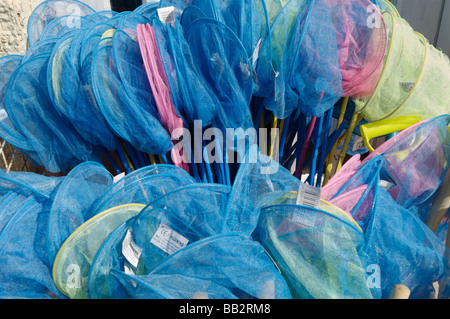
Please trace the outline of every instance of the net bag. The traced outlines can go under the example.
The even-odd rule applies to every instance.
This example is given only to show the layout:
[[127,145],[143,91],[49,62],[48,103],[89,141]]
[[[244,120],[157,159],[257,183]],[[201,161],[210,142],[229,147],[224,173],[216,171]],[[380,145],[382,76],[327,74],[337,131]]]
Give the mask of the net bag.
[[[113,269],[112,274],[126,291],[125,298],[156,299],[196,299],[200,298],[217,299],[235,299],[239,298],[246,299],[290,299],[291,295],[286,283],[261,245],[254,241],[247,234],[237,233],[229,233],[213,236],[200,240],[185,247],[165,259],[150,272],[144,275],[136,275]],[[186,264],[194,264],[196,267],[186,267]]]
[[164,195],[181,187],[192,185],[194,182],[190,176],[188,177],[184,176],[176,171],[169,173],[163,173],[151,175],[140,178],[140,179],[126,184],[121,188],[114,192],[111,191],[119,187],[112,187],[104,197],[108,199],[102,200],[101,206],[96,207],[96,211],[103,211],[113,207],[123,205],[129,203],[138,203],[146,205]]
[[108,125],[99,108],[92,89],[92,82],[90,74],[91,61],[85,65],[85,74],[83,77],[82,64],[80,65],[82,45],[85,36],[89,35],[96,32],[100,33],[111,26],[99,24],[87,29],[82,29],[75,35],[59,41],[52,54],[48,71],[49,85],[49,91],[55,106],[60,113],[72,123],[81,136],[92,144],[100,146],[108,150],[115,150],[117,146],[117,140],[115,135]]
[[141,204],[126,204],[106,210],[87,220],[74,231],[64,242],[60,248],[53,263],[52,274],[55,283],[58,289],[66,296],[72,299],[87,299],[87,279],[92,262],[97,252],[106,238],[118,227],[129,219],[137,215],[145,206]]
[[49,262],[52,263],[58,251],[63,243],[72,233],[77,228],[87,220],[92,217],[91,207],[96,200],[105,193],[113,183],[113,179],[111,175],[104,166],[98,163],[90,162],[84,162],[71,170],[60,184],[54,195],[52,204],[50,208],[48,226],[48,254]]
[[361,229],[353,222],[349,222],[349,216],[343,213],[344,218],[326,211],[310,207],[290,204],[268,205],[261,209],[261,216],[258,225],[258,239],[270,254],[286,280],[294,298],[309,299],[339,299],[350,298],[365,299],[372,298],[371,293],[367,286],[365,267],[363,256],[364,239]]
[[93,9],[87,5],[79,1],[73,0],[47,0],[42,2],[34,9],[29,18],[27,30],[28,36],[28,45],[30,47],[40,40],[42,34],[46,26],[54,20],[59,17],[70,15],[87,16],[96,13]]
[[[156,165],[150,165],[133,171],[114,183],[105,193],[103,196],[99,197],[92,207],[92,211],[95,213],[100,213],[109,202],[113,202],[114,197],[119,195],[121,190],[131,187],[130,185],[137,183],[149,177],[160,175],[168,175],[172,176],[176,179],[182,180],[184,185],[185,184],[195,183],[195,179],[188,174],[183,170],[173,165],[163,164]],[[119,196],[117,200],[121,200]]]
[[335,26],[335,30],[339,53],[339,64],[341,71],[342,78],[343,96],[357,98],[369,97],[377,84],[383,67],[383,60],[385,55],[387,43],[387,30],[381,12],[376,9],[371,2],[367,0],[353,1],[348,1],[326,0],[329,4],[333,22]]
[[396,17],[388,11],[384,11],[383,17],[389,32],[389,42],[384,62],[384,66],[378,84],[370,97],[363,99],[355,99],[356,111],[361,112],[366,119],[371,122],[393,117],[412,115],[424,117],[422,116],[426,114],[422,111],[429,104],[419,105],[408,104],[413,101],[412,97],[423,73],[424,66],[426,59],[428,50],[426,40],[421,34],[414,32],[410,25],[406,21],[401,18]]
[[[109,298],[123,298],[124,290],[113,277],[111,273],[112,269],[131,271],[135,274],[145,274],[174,252],[205,237],[217,234],[216,231],[221,231],[223,224],[217,217],[222,215],[228,198],[229,188],[222,185],[215,185],[203,184],[194,187],[188,186],[174,191],[165,195],[151,203],[137,215],[118,227],[105,241],[96,255],[91,267],[88,279],[88,293],[90,298],[98,299]],[[164,204],[159,207],[158,202]]]
[[62,297],[54,284],[51,275],[51,265],[49,264],[46,252],[46,239],[48,216],[48,206],[43,202],[35,198],[31,198],[21,206],[4,227],[0,235],[0,245],[2,268],[0,275],[0,295],[3,298],[12,298],[19,295],[23,298],[47,298],[50,296]]
[[40,37],[40,41],[46,40],[52,38],[58,38],[63,37],[69,34],[73,34],[75,33],[84,27],[84,23],[87,21],[87,17],[83,16],[71,15],[67,15],[65,16],[59,17],[51,21],[44,29]]
[[360,225],[363,230],[365,242],[364,250],[367,257],[367,265],[371,267],[372,273],[368,281],[372,294],[375,298],[388,298],[394,286],[400,284],[407,286],[411,292],[410,298],[428,298],[434,290],[433,283],[448,280],[448,254],[447,249],[443,243],[418,216],[396,203],[387,190],[385,182],[389,182],[389,166],[384,158],[380,156],[376,156],[362,169],[357,172],[351,182],[344,186],[338,195],[342,195],[349,192],[362,185],[366,185],[366,190],[358,200],[351,213],[353,217]]
[[[103,115],[111,128],[113,128],[116,134],[126,140],[138,150],[152,154],[165,154],[171,149],[172,145],[170,138],[159,121],[159,116],[155,107],[149,101],[137,103],[131,99],[126,90],[118,72],[113,53],[113,38],[107,37],[99,42],[94,52],[94,56],[92,62],[92,78],[93,92],[99,107]],[[141,106],[145,103],[145,107]]]
[[41,54],[20,65],[8,83],[5,100],[6,108],[8,114],[15,126],[29,140],[37,154],[41,163],[50,172],[56,173],[68,171],[71,166],[75,166],[82,161],[93,160],[98,161],[98,156],[92,146],[79,135],[73,127],[71,123],[59,115],[55,109],[48,95],[47,85],[46,81],[48,64],[50,56]]
[[292,61],[289,65],[289,72],[287,76],[288,87],[299,96],[298,109],[303,115],[319,117],[335,105],[338,100],[343,96],[342,77],[339,65],[339,54],[336,33],[331,14],[329,5],[326,1],[320,0],[315,0],[309,2],[305,10],[306,15],[299,19],[296,28],[295,38],[291,42],[294,47],[290,49],[294,56]]
[[0,133],[1,137],[19,149],[26,150],[34,160],[40,162],[37,154],[33,152],[34,148],[28,139],[17,128],[11,120],[6,109],[6,89],[8,82],[15,71],[21,64],[24,57],[20,55],[6,55],[0,59],[1,70],[3,71],[0,75],[0,111],[2,115],[0,123]]
[[[185,31],[185,36],[191,50],[193,62],[196,67],[198,74],[203,77],[220,102],[216,107],[218,116],[217,125],[226,128],[241,128],[245,130],[249,128],[253,127],[253,123],[249,105],[253,90],[253,83],[251,67],[248,56],[241,42],[236,36],[225,24],[213,19],[207,18],[203,18],[193,21]],[[239,135],[236,140],[243,139]]]

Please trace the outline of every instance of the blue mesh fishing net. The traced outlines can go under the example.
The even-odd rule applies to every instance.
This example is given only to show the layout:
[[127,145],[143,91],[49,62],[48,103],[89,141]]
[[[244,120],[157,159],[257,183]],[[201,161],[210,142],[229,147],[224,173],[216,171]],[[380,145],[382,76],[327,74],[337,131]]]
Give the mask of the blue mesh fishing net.
[[[95,51],[92,63],[92,80],[93,92],[96,98],[98,105],[110,127],[114,129],[117,135],[130,142],[137,150],[149,153],[162,155],[167,153],[172,147],[170,137],[163,127],[159,119],[159,115],[156,109],[150,100],[131,99],[120,77],[114,57],[113,48],[113,38],[105,38],[99,42],[97,49]],[[123,69],[132,67],[132,63],[139,63],[137,51],[134,51],[135,55],[128,56],[125,61],[119,57],[118,61]],[[115,40],[115,45],[123,47],[118,36]],[[144,86],[145,79],[141,78],[142,82],[134,83],[135,87],[139,85]],[[138,50],[137,44],[128,48],[132,52],[133,49]],[[125,40],[134,41],[126,37]],[[133,86],[128,83],[127,88]]]
[[264,13],[264,1],[259,1],[251,0],[237,1],[233,0],[221,1],[212,0],[211,2],[214,8],[215,17],[214,18],[226,24],[236,35],[240,40],[246,51],[248,56],[252,57],[259,42],[267,31],[267,24],[266,17]]
[[69,15],[74,16],[88,16],[95,13],[93,9],[84,3],[76,0],[47,0],[42,2],[34,9],[29,18],[27,30],[28,36],[28,44],[30,47],[40,40],[42,34],[46,26],[50,24],[54,20],[60,17]]
[[0,75],[0,111],[2,115],[0,123],[0,133],[1,137],[19,149],[26,150],[33,159],[39,163],[41,163],[36,155],[33,151],[34,147],[26,137],[17,128],[11,120],[6,109],[6,89],[8,82],[13,74],[22,62],[24,56],[18,55],[8,55],[0,58],[0,63],[2,71]]
[[249,105],[253,90],[253,82],[252,71],[248,56],[241,42],[231,30],[224,24],[216,20],[208,18],[198,19],[191,23],[185,31],[185,37],[190,47],[193,61],[198,73],[204,78],[220,102],[217,106],[218,118],[218,124],[226,128],[241,128],[245,130],[253,126]]
[[101,10],[103,11],[98,11],[94,13],[87,17],[87,18],[83,25],[84,28],[88,28],[96,24],[103,22],[110,19],[114,17],[119,13],[111,10]]
[[[124,290],[111,275],[111,270],[115,269],[123,271],[125,267],[136,274],[145,274],[162,261],[176,251],[205,237],[213,235],[222,230],[223,222],[215,217],[220,216],[225,208],[228,193],[223,185],[199,184],[178,189],[155,200],[155,208],[152,202],[136,216],[120,226],[106,239],[96,255],[89,274],[87,289],[91,298],[123,298]],[[185,203],[185,205],[177,205],[177,202]],[[171,234],[169,238],[165,238],[168,233]],[[200,197],[193,196],[198,193]],[[205,213],[198,214],[200,210]]]
[[74,36],[61,39],[52,52],[51,63],[48,70],[49,86],[49,91],[56,108],[61,114],[71,122],[81,136],[92,144],[104,147],[109,150],[115,150],[117,146],[117,140],[98,107],[92,91],[89,70],[90,70],[89,63],[86,64],[84,70],[79,62],[84,36],[99,28],[108,29],[108,24],[106,27],[102,24],[97,28],[97,24],[88,29],[83,29],[78,32]]
[[336,196],[343,196],[350,193],[354,190],[363,187],[364,191],[359,193],[357,197],[353,196],[354,206],[351,212],[354,219],[360,224],[364,234],[365,242],[364,251],[366,255],[366,265],[376,272],[370,277],[369,284],[374,298],[388,298],[394,285],[399,284],[406,285],[411,291],[411,298],[429,298],[431,293],[435,293],[434,282],[448,282],[448,249],[444,244],[417,215],[398,204],[388,192],[391,181],[388,162],[381,156],[376,156],[354,175],[350,181],[340,190]]
[[31,143],[40,161],[47,170],[54,173],[66,171],[73,165],[86,160],[98,160],[97,155],[91,144],[87,143],[74,129],[71,123],[61,117],[54,107],[48,95],[47,84],[47,73],[49,54],[41,54],[20,65],[8,83],[5,100],[6,108],[8,114],[14,124]]
[[[156,165],[151,165],[136,170],[126,175],[111,186],[105,193],[105,194],[97,199],[92,208],[94,214],[100,213],[108,204],[110,208],[113,202],[118,205],[131,202],[126,197],[126,189],[132,190],[133,193],[139,194],[138,190],[134,187],[144,185],[147,178],[156,177],[159,175],[168,175],[175,180],[179,180],[183,182],[179,185],[194,183],[196,180],[185,171],[173,165],[161,164]],[[143,191],[139,200],[145,200],[145,196],[149,196],[149,194],[144,192],[146,188],[142,188]],[[165,185],[159,185],[162,187],[156,192],[161,193],[165,193],[164,188]],[[172,184],[169,181],[168,186],[170,190]],[[152,181],[148,180],[150,186]],[[122,200],[126,200],[126,202],[119,202]],[[151,196],[150,200],[155,197]],[[148,201],[143,203],[148,204]]]
[[58,41],[60,39],[56,38],[50,38],[48,39],[39,41],[27,50],[23,56],[22,64],[28,60],[32,57],[42,53],[45,53],[52,52],[54,47]]
[[0,289],[0,295],[5,298],[19,294],[29,298],[28,294],[34,297],[42,295],[45,296],[62,296],[55,286],[51,275],[49,262],[46,253],[46,228],[48,217],[48,207],[44,202],[38,201],[35,197],[23,202],[23,203],[4,227],[0,235],[0,244],[2,268],[0,275],[1,288]]
[[173,66],[175,77],[168,77],[178,114],[183,118],[186,123],[192,123],[196,120],[201,120],[204,126],[210,125],[217,113],[216,105],[220,103],[212,90],[198,71],[194,63],[190,47],[185,38],[184,32],[179,22],[175,20],[175,27],[168,27],[167,33],[170,53],[173,58]]
[[290,87],[298,96],[300,100],[299,107],[302,113],[312,116],[319,116],[323,115],[325,111],[333,107],[342,96],[343,92],[342,85],[342,78],[338,62],[338,49],[334,26],[327,2],[323,0],[314,0],[308,3],[306,15],[303,20],[297,20],[296,30],[300,31],[295,33],[297,38],[291,42],[294,46],[290,49],[295,55],[287,76],[287,81]]
[[261,214],[258,226],[258,239],[269,252],[289,285],[293,297],[304,299],[367,299],[373,298],[366,282],[366,271],[363,257],[364,238],[360,229],[345,219],[330,212],[310,207],[292,204],[279,204],[267,206],[261,209]]
[[142,15],[148,19],[152,20],[157,15],[157,11],[156,11],[160,4],[157,1],[153,2],[145,3],[137,7],[137,8],[133,11]]
[[229,230],[245,232],[251,234],[255,229],[257,225],[261,207],[269,203],[278,198],[283,194],[290,192],[295,192],[299,190],[300,181],[287,170],[269,157],[261,153],[255,144],[250,149],[246,157],[240,167],[234,181],[226,214],[226,226]]
[[53,202],[50,208],[47,234],[48,238],[47,246],[49,262],[53,263],[57,253],[64,241],[82,224],[93,216],[93,212],[91,208],[94,202],[108,190],[113,183],[113,178],[106,168],[102,164],[91,162],[85,162],[73,168],[60,184],[53,197]]
[[[216,299],[235,299],[239,298],[248,299],[271,299],[275,298],[284,299],[290,299],[291,295],[286,283],[261,245],[251,239],[247,234],[239,233],[227,233],[206,238],[193,243],[169,256],[147,274],[143,275],[138,275],[118,270],[112,270],[112,274],[125,290],[122,296],[126,298],[167,299],[197,299],[201,298]],[[184,265],[194,263],[196,267],[188,267]]]
[[106,238],[118,227],[129,219],[137,215],[145,206],[141,204],[124,204],[101,212],[88,220],[78,227],[64,243],[61,247],[54,261],[52,274],[55,283],[59,290],[66,296],[72,299],[87,299],[87,279],[93,259]]
[[57,38],[62,37],[68,34],[76,32],[84,27],[84,23],[87,21],[87,17],[74,15],[68,15],[62,16],[57,18],[53,20],[47,25],[45,27],[40,37],[40,41],[46,40],[52,38]]
[[187,186],[195,183],[195,180],[183,170],[173,170],[168,166],[169,169],[158,170],[147,175],[145,171],[150,171],[145,168],[140,169],[140,172],[130,177],[131,174],[124,177],[125,179],[107,190],[101,198],[97,200],[94,213],[103,211],[118,206],[131,203],[148,204],[156,199],[181,187]]

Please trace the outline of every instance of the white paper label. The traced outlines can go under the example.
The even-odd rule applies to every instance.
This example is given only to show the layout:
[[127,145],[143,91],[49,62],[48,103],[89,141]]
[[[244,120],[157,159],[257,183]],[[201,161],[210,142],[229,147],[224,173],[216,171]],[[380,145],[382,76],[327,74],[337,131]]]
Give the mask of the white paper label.
[[318,208],[320,201],[321,189],[305,183],[301,182],[300,181],[300,185],[298,193],[297,201],[297,205],[301,205],[310,207],[314,208]]
[[7,117],[8,119],[8,114],[5,109],[0,109],[0,122],[6,119]]
[[151,243],[170,255],[188,245],[189,240],[184,237],[166,225],[162,223],[158,228],[151,240]]
[[125,172],[123,172],[113,177],[113,183],[117,183],[119,181],[125,176]]
[[136,245],[136,244],[133,240],[131,231],[130,227],[127,231],[126,235],[122,243],[122,253],[128,261],[129,263],[135,267],[137,267],[142,251],[142,249]]
[[176,15],[180,14],[179,9],[177,9],[173,6],[168,6],[170,7],[158,8],[157,10],[158,18],[165,24],[172,24],[172,26],[175,26]]
[[252,57],[252,66],[254,67],[256,63],[259,56],[259,52],[261,48],[262,44],[262,38],[260,38],[254,50]]
[[[131,275],[135,275],[134,271],[129,267],[125,264],[124,266],[124,270],[125,274]],[[137,283],[133,280],[131,280],[131,284],[132,283],[134,287],[137,287]]]

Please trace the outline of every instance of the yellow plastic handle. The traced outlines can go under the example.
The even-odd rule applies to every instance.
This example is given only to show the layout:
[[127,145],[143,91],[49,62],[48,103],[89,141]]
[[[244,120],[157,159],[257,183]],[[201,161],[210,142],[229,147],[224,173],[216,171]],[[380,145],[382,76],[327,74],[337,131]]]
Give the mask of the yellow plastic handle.
[[400,117],[373,122],[361,125],[360,128],[360,132],[366,147],[368,148],[370,152],[373,152],[374,150],[370,144],[370,140],[374,138],[384,136],[392,133],[401,131],[421,121],[421,118],[417,116],[403,116]]

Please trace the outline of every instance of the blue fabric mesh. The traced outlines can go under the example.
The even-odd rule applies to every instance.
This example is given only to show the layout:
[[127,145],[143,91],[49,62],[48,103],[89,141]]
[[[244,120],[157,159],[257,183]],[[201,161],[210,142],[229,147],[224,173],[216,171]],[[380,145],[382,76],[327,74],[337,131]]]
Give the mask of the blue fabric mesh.
[[[272,111],[277,118],[285,118],[290,115],[297,106],[298,95],[290,93],[287,82],[288,74],[293,64],[292,60],[296,57],[297,44],[290,42],[298,39],[299,29],[298,25],[304,20],[305,10],[307,10],[307,1],[301,0],[291,0],[286,3],[277,16],[270,28],[270,37],[266,37],[266,41],[264,41],[262,51],[259,58],[263,69],[263,76],[267,76],[271,73],[270,82],[262,88],[265,108]],[[257,69],[257,75],[261,70]]]
[[29,298],[38,294],[50,294],[57,297],[62,297],[54,284],[46,252],[46,228],[48,220],[48,206],[44,203],[32,198],[21,206],[3,229],[0,235],[0,245],[2,269],[0,273],[1,292],[3,296],[21,294],[25,297]]
[[102,11],[98,11],[88,17],[87,18],[83,25],[84,28],[89,28],[94,25],[105,21],[112,18],[118,14],[116,11],[108,10],[104,10]]
[[[207,238],[190,245],[167,258],[146,275],[129,275],[116,269],[111,272],[126,291],[125,297],[136,298],[159,299],[163,298],[178,299],[207,298],[212,299],[234,299],[238,298],[249,299],[259,298],[264,299],[278,298],[283,299],[290,299],[291,295],[285,282],[262,247],[247,235],[240,233],[228,233]],[[196,267],[186,267],[186,264],[194,264]]]
[[299,96],[300,100],[299,107],[303,113],[312,116],[321,116],[326,111],[335,105],[337,101],[341,98],[343,93],[342,82],[342,78],[338,62],[338,50],[334,24],[331,18],[329,6],[325,0],[314,0],[309,3],[307,15],[303,21],[300,20],[296,27],[301,31],[295,34],[301,38],[291,42],[297,47],[290,48],[295,55],[294,61],[289,69],[287,80],[291,89]]
[[49,214],[48,230],[47,234],[48,238],[48,245],[47,243],[49,263],[53,263],[57,253],[63,243],[77,228],[87,220],[92,217],[91,207],[96,200],[106,192],[113,183],[112,175],[101,164],[89,162],[85,162],[72,169],[59,186],[53,199]]
[[67,171],[72,165],[76,165],[79,161],[92,160],[98,160],[91,145],[81,138],[74,129],[70,122],[59,116],[49,98],[47,88],[47,71],[49,55],[38,55],[20,66],[8,83],[5,101],[8,114],[15,125],[30,141],[40,160],[47,170],[54,173]]
[[186,176],[179,171],[173,171],[171,174],[163,173],[143,177],[138,180],[128,183],[121,188],[114,192],[111,192],[118,187],[111,188],[105,196],[107,195],[108,199],[103,201],[101,205],[96,208],[96,212],[100,212],[118,206],[130,203],[137,203],[147,205],[163,195],[168,193],[181,187],[193,184],[194,180],[190,176]]
[[198,19],[207,17],[200,7],[194,5],[190,5],[184,9],[180,17],[179,22],[185,30],[192,22],[193,22]]
[[44,29],[41,35],[40,40],[41,41],[52,38],[57,38],[62,37],[69,33],[76,32],[84,27],[84,23],[85,23],[88,17],[73,15],[65,15],[67,16],[62,16],[55,19],[50,22]]
[[[13,74],[22,62],[23,55],[8,55],[0,58],[0,64],[2,71],[0,74],[0,109],[3,115],[0,124],[0,136],[13,145],[19,148],[26,150],[31,154],[34,147],[30,142],[16,127],[9,117],[6,108],[5,100],[6,96],[6,89],[8,82]],[[32,157],[38,161],[39,161],[36,155]]]
[[[220,221],[203,214],[197,216],[199,210],[207,212],[217,212],[213,216],[225,209],[223,202],[227,196],[222,185],[208,185],[188,186],[168,194],[159,199],[155,200],[155,204],[161,201],[171,206],[166,208],[157,206],[153,207],[153,203],[151,203],[137,215],[119,227],[107,238],[98,252],[92,264],[88,280],[88,293],[91,298],[122,298],[124,291],[109,272],[113,269],[124,270],[124,265],[130,268],[136,274],[145,274],[162,261],[177,250],[178,245],[184,246],[195,242],[201,239],[212,235],[224,225]],[[138,264],[131,264],[122,252],[123,240],[128,232],[136,246],[142,249],[138,259]],[[174,247],[156,244],[152,239],[162,228],[174,231],[179,234],[177,243]],[[174,199],[175,195],[178,200],[190,201],[189,209],[185,206],[179,207]],[[191,194],[195,191],[201,195],[198,200]],[[168,201],[163,200],[167,196]],[[211,202],[214,198],[218,200]]]
[[47,25],[54,20],[59,17],[70,15],[87,16],[96,12],[93,9],[87,5],[79,1],[73,0],[47,0],[42,2],[34,9],[29,18],[27,30],[28,34],[28,44],[31,48],[40,38],[42,33]]
[[60,40],[59,44],[53,51],[51,59],[52,63],[49,67],[48,76],[52,78],[51,87],[50,91],[54,93],[53,101],[55,106],[74,126],[81,136],[92,144],[102,146],[109,150],[115,150],[117,146],[117,142],[116,137],[111,130],[99,109],[92,92],[90,77],[85,81],[82,77],[82,69],[80,63],[80,57],[83,40],[86,34],[96,27],[95,25],[92,29],[81,29],[75,36]]
[[207,18],[202,18],[191,23],[185,32],[185,36],[191,50],[193,61],[200,75],[203,76],[210,88],[221,102],[217,107],[219,120],[223,127],[234,128],[242,128],[245,130],[253,126],[249,105],[253,89],[253,83],[252,72],[248,56],[242,44],[233,32],[224,24],[218,21]]
[[190,47],[185,38],[185,34],[177,20],[174,28],[168,26],[168,40],[170,44],[170,52],[173,57],[173,67],[175,71],[176,77],[168,77],[169,83],[171,83],[172,93],[174,98],[175,106],[180,116],[188,123],[192,123],[196,120],[201,120],[204,127],[210,124],[218,112],[216,106],[220,103],[218,99],[203,77],[198,71],[194,63]]
[[373,298],[366,282],[366,273],[364,261],[364,238],[362,232],[358,228],[339,217],[324,211],[305,206],[284,204],[262,207],[260,220],[258,224],[258,238],[270,254],[288,283],[292,294],[295,298],[308,299],[362,299]]
[[32,57],[42,53],[45,53],[52,52],[54,47],[58,41],[60,39],[56,38],[50,38],[48,39],[39,41],[27,50],[23,56],[22,64],[28,60]]
[[157,11],[156,11],[159,6],[159,2],[155,2],[157,1],[153,2],[145,3],[137,7],[137,8],[133,11],[142,15],[148,19],[152,20],[157,15]]
[[[138,150],[152,154],[166,154],[172,147],[170,137],[163,127],[159,120],[159,115],[154,105],[147,101],[146,108],[142,107],[144,100],[137,103],[128,95],[120,78],[114,58],[113,51],[113,42],[112,38],[104,38],[99,44],[96,50],[92,63],[92,82],[94,94],[104,117],[119,136],[128,141]],[[126,68],[125,61],[120,60],[122,67]],[[129,64],[135,63],[139,63],[139,60],[131,60]],[[130,48],[130,50],[137,49],[137,45]],[[134,57],[138,57],[137,51],[135,51]],[[121,45],[116,41],[117,45]]]
[[126,31],[127,33],[130,32],[136,33],[136,28],[138,24],[142,24],[151,23],[151,20],[145,16],[139,13],[135,12],[125,12],[120,18],[117,29],[120,30]]
[[257,10],[258,1],[250,0],[232,0],[222,1],[212,0],[212,4],[214,5],[216,15],[218,20],[226,24],[236,35],[244,46],[248,56],[252,56],[259,40],[261,39],[264,26],[267,22],[263,20],[265,16],[260,14]]
[[250,150],[240,167],[234,181],[226,214],[226,225],[230,231],[239,231],[251,234],[255,229],[257,225],[259,216],[260,208],[278,198],[285,193],[298,191],[300,184],[300,180],[295,177],[286,169],[270,158],[261,153],[255,144]]
[[118,199],[122,198],[120,194],[121,190],[126,189],[135,183],[138,183],[149,177],[154,176],[161,175],[169,175],[184,181],[187,184],[196,182],[186,171],[172,165],[163,164],[161,165],[157,165],[152,165],[141,168],[134,171],[129,174],[127,174],[108,189],[103,196],[99,197],[92,209],[93,212],[97,213],[101,212],[108,203],[109,202],[113,202],[115,200],[115,196],[119,196]]
[[358,198],[354,199],[355,204],[351,214],[360,225],[364,232],[365,244],[364,250],[367,257],[366,265],[375,265],[379,272],[371,287],[372,295],[376,298],[388,298],[395,284],[405,284],[411,291],[410,298],[428,298],[434,291],[433,282],[447,282],[449,277],[448,249],[444,244],[417,215],[399,205],[382,185],[383,180],[389,181],[388,164],[382,156],[376,156],[354,175],[350,183],[342,188],[339,194],[343,196],[357,187],[365,186],[365,190]]

